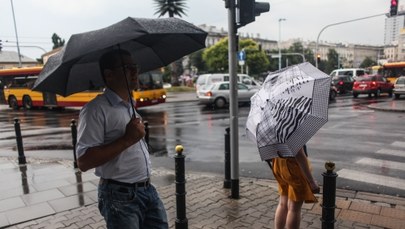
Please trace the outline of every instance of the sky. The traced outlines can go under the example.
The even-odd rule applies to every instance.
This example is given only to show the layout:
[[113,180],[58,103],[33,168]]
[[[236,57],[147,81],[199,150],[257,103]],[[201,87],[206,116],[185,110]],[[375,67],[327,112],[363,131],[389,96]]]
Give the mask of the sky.
[[[53,45],[51,38],[54,32],[67,41],[72,34],[99,29],[115,23],[127,17],[152,18],[157,18],[156,7],[153,0],[0,0],[1,5],[0,12],[0,38],[4,46],[16,46],[16,37],[11,2],[13,2],[16,25],[21,54],[33,58],[39,58],[46,51],[51,51]],[[388,13],[391,0],[258,0],[270,3],[270,11],[262,14],[255,21],[239,29],[240,33],[259,34],[261,38],[278,41],[297,38],[315,42],[319,34],[321,41],[376,45],[383,45],[384,37],[385,16],[379,16],[328,27],[321,33],[322,28],[332,24],[381,14]],[[228,30],[228,13],[223,0],[186,0],[186,15],[180,18],[196,25],[204,24]],[[2,50],[17,51],[17,47],[4,47]],[[279,22],[279,18],[287,20]]]

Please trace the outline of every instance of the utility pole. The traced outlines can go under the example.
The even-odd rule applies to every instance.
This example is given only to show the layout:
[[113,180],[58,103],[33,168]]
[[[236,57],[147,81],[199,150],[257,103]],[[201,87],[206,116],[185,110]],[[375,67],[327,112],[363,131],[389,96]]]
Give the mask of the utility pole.
[[239,153],[238,130],[238,113],[237,82],[236,67],[237,69],[236,56],[236,46],[237,48],[236,38],[237,30],[236,25],[235,0],[228,0],[228,47],[229,53],[228,58],[229,64],[230,86],[230,127],[231,133],[230,137],[231,161],[231,197],[235,199],[239,199]]
[[15,32],[16,38],[17,50],[18,52],[19,64],[20,69],[22,66],[21,55],[19,45],[19,43],[17,29],[15,17],[13,4],[13,0],[10,0],[11,4],[13,17],[14,25]]
[[[270,7],[269,3],[257,2],[254,0],[237,0],[237,5],[234,0],[225,0],[225,7],[228,11],[228,48],[229,74],[230,78],[229,82],[230,86],[230,139],[231,161],[231,198],[239,199],[239,152],[238,129],[238,105],[237,76],[236,72],[237,68],[237,63],[236,59],[237,55],[237,28],[244,26],[254,21],[256,16],[259,16],[261,13],[270,11]],[[237,11],[238,15],[235,15]]]
[[[346,21],[330,24],[322,28],[317,37],[316,45],[315,50],[315,55],[320,55],[318,49],[319,43],[319,39],[322,32],[327,28],[333,26],[347,23],[357,21],[371,18],[381,16],[386,15],[386,13],[382,13],[384,14],[379,14],[366,17],[359,18]],[[318,58],[315,58],[316,68],[318,68]]]

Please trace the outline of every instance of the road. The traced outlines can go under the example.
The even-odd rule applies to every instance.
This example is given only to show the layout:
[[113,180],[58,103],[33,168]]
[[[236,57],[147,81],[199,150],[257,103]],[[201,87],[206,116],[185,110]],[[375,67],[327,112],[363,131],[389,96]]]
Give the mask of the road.
[[[329,121],[308,143],[309,154],[316,179],[322,183],[325,161],[333,161],[336,165],[336,171],[339,176],[337,186],[341,188],[392,195],[405,196],[405,130],[402,125],[405,113],[384,112],[368,109],[367,104],[385,101],[392,99],[384,96],[378,99],[363,97],[356,99],[347,96],[337,98],[336,102],[331,102],[329,110]],[[142,108],[138,110],[149,123],[152,161],[154,167],[174,168],[174,149],[177,144],[181,144],[185,147],[186,163],[186,170],[224,174],[224,138],[225,130],[229,125],[229,109],[214,110],[195,103],[194,101],[178,103],[168,103],[152,107]],[[68,109],[64,111],[47,111],[43,110],[25,111],[12,111],[2,106],[0,116],[0,139],[1,149],[0,156],[16,156],[13,122],[14,117],[20,118],[24,139],[25,153],[27,157],[72,159],[70,124],[71,119],[77,119],[78,109]],[[239,150],[240,176],[274,179],[266,163],[261,162],[255,145],[246,138],[244,131],[244,126],[249,110],[249,106],[241,106],[239,110]]]

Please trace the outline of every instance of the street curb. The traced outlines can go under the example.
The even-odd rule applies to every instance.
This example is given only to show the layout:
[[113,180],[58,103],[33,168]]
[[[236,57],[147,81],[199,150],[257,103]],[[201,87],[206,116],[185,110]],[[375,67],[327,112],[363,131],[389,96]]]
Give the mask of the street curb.
[[405,109],[401,109],[385,108],[373,105],[368,105],[367,108],[375,110],[383,111],[392,112],[405,112]]

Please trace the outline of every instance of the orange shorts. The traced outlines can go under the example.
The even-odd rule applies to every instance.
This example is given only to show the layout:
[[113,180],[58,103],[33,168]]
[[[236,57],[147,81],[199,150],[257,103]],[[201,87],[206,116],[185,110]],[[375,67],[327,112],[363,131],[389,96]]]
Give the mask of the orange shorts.
[[287,198],[296,202],[303,201],[306,203],[314,203],[318,201],[312,192],[311,188],[306,179],[298,163],[295,158],[273,158],[273,172],[275,177],[278,182],[279,195],[289,196]]

